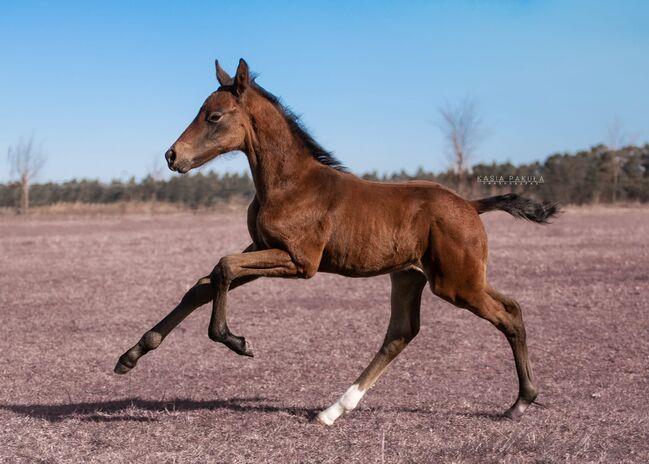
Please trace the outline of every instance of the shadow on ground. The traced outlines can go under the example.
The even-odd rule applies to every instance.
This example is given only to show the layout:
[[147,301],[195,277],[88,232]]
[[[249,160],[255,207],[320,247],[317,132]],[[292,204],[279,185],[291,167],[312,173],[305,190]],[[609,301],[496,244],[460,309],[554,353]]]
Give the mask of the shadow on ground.
[[56,422],[71,418],[90,421],[112,422],[117,421],[156,421],[154,417],[144,416],[138,413],[142,411],[148,411],[156,413],[167,413],[202,410],[228,410],[242,413],[269,412],[281,412],[310,420],[314,419],[319,410],[315,408],[293,407],[270,405],[268,398],[256,397],[249,398],[235,398],[224,400],[194,400],[177,398],[172,400],[146,400],[139,398],[129,398],[121,400],[59,404],[0,404],[0,409],[35,418]]
[[[268,404],[273,400],[264,397],[235,398],[220,400],[194,400],[178,398],[170,400],[147,400],[135,397],[119,400],[62,404],[0,404],[0,410],[10,411],[14,413],[51,422],[57,422],[68,419],[104,422],[129,421],[140,422],[157,421],[155,417],[148,415],[141,415],[142,411],[167,414],[201,410],[213,411],[218,410],[226,410],[242,413],[285,413],[309,421],[313,421],[322,408],[294,407]],[[431,410],[422,408],[379,407],[372,408],[376,411],[431,415]],[[454,415],[482,417],[494,420],[503,420],[502,414],[495,412],[474,412]]]

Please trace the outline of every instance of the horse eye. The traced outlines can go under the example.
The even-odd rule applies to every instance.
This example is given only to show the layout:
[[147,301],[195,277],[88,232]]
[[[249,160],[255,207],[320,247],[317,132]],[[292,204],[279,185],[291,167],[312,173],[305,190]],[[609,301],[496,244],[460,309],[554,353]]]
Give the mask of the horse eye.
[[208,120],[211,122],[216,122],[221,118],[222,114],[217,112],[210,114]]

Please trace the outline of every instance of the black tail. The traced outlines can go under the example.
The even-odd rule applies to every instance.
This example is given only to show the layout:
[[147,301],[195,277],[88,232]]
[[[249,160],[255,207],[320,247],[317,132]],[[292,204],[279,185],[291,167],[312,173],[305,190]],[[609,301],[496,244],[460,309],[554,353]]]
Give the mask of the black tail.
[[500,210],[505,211],[515,217],[525,219],[542,224],[547,224],[549,219],[555,216],[561,212],[558,203],[545,202],[540,203],[518,195],[510,192],[510,194],[500,195],[472,201],[479,214],[495,210]]

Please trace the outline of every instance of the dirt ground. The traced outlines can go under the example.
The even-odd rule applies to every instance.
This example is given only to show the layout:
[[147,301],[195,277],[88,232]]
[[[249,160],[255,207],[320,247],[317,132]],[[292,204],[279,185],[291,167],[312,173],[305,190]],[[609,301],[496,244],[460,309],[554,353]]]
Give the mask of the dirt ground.
[[177,303],[186,289],[210,270],[222,255],[238,252],[248,244],[243,213],[78,219],[0,218],[0,462],[297,462],[649,462],[649,209],[631,209],[572,209],[546,228],[515,220],[501,212],[484,216],[490,239],[490,281],[495,288],[516,298],[522,305],[528,332],[529,347],[544,409],[533,405],[521,422],[502,421],[499,416],[515,398],[517,386],[512,356],[504,337],[487,323],[434,297],[427,289],[423,299],[421,332],[362,401],[359,408],[328,428],[312,421],[317,412],[339,397],[369,361],[382,341],[388,318],[389,278],[352,279],[322,274],[308,281],[263,279],[233,291],[230,297],[230,328],[253,341],[256,358],[242,358],[207,339],[208,307],[198,310],[125,377],[112,374],[116,359]]

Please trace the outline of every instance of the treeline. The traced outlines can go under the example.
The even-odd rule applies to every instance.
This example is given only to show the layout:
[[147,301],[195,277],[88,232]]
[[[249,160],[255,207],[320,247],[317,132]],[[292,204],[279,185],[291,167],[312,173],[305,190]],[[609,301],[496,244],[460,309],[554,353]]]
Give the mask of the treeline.
[[413,175],[402,172],[380,177],[375,173],[365,174],[364,178],[375,180],[392,181],[411,179],[429,179],[450,187],[470,198],[513,192],[522,193],[546,201],[558,201],[563,204],[593,204],[627,202],[649,202],[649,143],[642,146],[630,146],[617,150],[612,150],[603,145],[596,146],[587,151],[551,155],[543,162],[516,165],[509,163],[478,164],[473,166],[470,173],[459,174],[451,170],[438,174],[427,172],[421,168]]
[[[509,163],[476,164],[472,167],[471,172],[459,174],[451,170],[440,173],[428,172],[421,168],[414,175],[403,172],[380,176],[373,172],[362,176],[367,179],[386,181],[421,179],[432,180],[448,186],[471,198],[510,192],[522,192],[539,199],[571,204],[630,202],[649,202],[649,143],[641,147],[629,146],[615,151],[601,145],[575,154],[554,154],[542,162],[517,165]],[[33,207],[63,202],[74,203],[111,203],[129,201],[156,201],[182,204],[191,208],[208,207],[220,202],[227,202],[236,197],[248,199],[254,195],[254,186],[249,174],[219,174],[212,171],[193,175],[173,176],[166,181],[149,176],[141,180],[102,182],[94,180],[74,180],[66,182],[34,184],[30,189],[30,202]],[[0,207],[14,207],[19,205],[20,185],[16,183],[0,184]]]
[[[190,176],[174,176],[167,180],[159,179],[149,176],[138,182],[133,178],[128,181],[114,180],[108,184],[95,180],[73,180],[61,183],[45,183],[32,185],[30,189],[30,206],[41,206],[64,202],[69,203],[112,203],[130,201],[156,201],[182,204],[191,208],[208,207],[220,202],[227,202],[236,197],[252,198],[254,191],[254,186],[249,174],[219,174],[212,171],[205,173],[200,172]],[[18,206],[20,197],[20,187],[17,183],[0,184],[0,206],[5,207]]]

